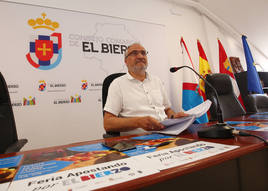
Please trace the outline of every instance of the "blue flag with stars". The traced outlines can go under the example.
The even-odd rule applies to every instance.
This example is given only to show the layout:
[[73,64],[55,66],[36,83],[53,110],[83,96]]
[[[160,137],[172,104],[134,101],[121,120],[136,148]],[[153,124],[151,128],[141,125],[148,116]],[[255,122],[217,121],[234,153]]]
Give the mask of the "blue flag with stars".
[[248,44],[246,40],[247,37],[243,35],[242,38],[243,46],[246,60],[247,66],[247,75],[248,87],[248,91],[254,93],[262,94],[264,93],[263,91],[259,77],[259,76],[255,67],[254,61],[250,50]]

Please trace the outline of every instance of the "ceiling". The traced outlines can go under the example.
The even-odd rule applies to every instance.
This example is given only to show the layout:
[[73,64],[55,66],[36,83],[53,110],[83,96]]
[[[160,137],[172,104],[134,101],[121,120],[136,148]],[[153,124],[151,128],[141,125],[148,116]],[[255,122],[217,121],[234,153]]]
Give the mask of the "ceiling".
[[[250,43],[268,60],[268,20],[267,22],[268,16],[268,0],[183,0],[186,2],[192,2],[206,8],[210,12],[215,15],[226,23],[230,26],[239,34],[243,34],[247,36]],[[182,0],[174,0],[174,2],[182,3]]]

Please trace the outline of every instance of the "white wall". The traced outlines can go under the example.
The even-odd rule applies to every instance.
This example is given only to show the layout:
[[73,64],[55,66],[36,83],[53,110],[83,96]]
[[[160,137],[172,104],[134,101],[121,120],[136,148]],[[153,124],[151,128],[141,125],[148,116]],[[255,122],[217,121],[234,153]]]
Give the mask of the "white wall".
[[[150,63],[151,67],[157,67],[158,64],[166,64],[168,70],[170,66],[178,66],[182,65],[182,60],[181,49],[179,43],[181,36],[184,38],[196,68],[198,68],[199,57],[197,47],[197,39],[200,40],[207,55],[212,71],[217,73],[218,69],[218,54],[217,37],[219,37],[229,57],[230,56],[239,56],[243,65],[245,62],[242,47],[233,37],[205,16],[201,14],[193,8],[182,5],[174,4],[172,1],[158,0],[77,0],[73,1],[69,0],[11,0],[12,2],[16,2],[72,10],[111,16],[148,22],[166,25],[166,45],[167,49],[163,48],[163,52],[166,52],[168,56],[168,63]],[[35,140],[31,140],[24,149],[31,149],[62,144],[69,142],[82,141],[77,137],[73,137],[70,133],[68,137],[58,137],[59,140],[46,141],[38,142],[38,136],[43,136],[33,130],[38,123],[25,123],[23,124],[17,124],[19,133],[19,136],[23,132],[28,132],[22,134],[26,137],[33,137],[32,133],[36,134]],[[171,84],[169,88],[171,93],[170,95],[173,106],[176,111],[180,110],[181,100],[181,84],[180,86],[181,77],[176,73],[171,75]],[[88,140],[102,138],[99,133],[94,135],[95,132],[89,131],[81,131],[81,134],[89,133]],[[66,123],[64,129],[72,128],[72,117]],[[55,131],[60,131],[64,127],[58,127]],[[46,125],[52,125],[52,120]],[[85,118],[84,114],[78,117]],[[94,128],[102,128],[100,121],[100,126]],[[154,42],[156,47],[158,42]],[[88,121],[89,125],[92,122]]]

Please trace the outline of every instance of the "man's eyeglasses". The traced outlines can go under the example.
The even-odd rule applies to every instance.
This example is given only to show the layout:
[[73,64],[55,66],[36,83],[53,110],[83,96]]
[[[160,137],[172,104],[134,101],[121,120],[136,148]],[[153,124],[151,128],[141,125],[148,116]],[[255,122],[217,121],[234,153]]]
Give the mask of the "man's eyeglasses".
[[136,56],[140,53],[142,56],[146,56],[148,53],[148,52],[144,50],[138,51],[139,50],[134,50],[128,54],[125,58],[126,58],[130,56]]

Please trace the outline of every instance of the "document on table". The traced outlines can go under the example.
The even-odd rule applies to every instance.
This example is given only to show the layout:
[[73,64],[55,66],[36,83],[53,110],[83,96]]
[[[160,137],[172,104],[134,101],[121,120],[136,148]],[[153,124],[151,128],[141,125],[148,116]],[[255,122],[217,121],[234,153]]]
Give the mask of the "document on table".
[[186,117],[177,118],[173,119],[167,119],[161,122],[160,123],[164,125],[166,128],[160,131],[153,131],[159,133],[174,135],[178,135],[179,134],[186,129],[194,122],[196,118],[200,117],[206,113],[209,109],[211,105],[211,101],[210,100],[206,100],[206,101],[191,109],[187,111],[184,112],[190,115]]
[[205,114],[209,109],[212,103],[210,100],[206,100],[206,101],[191,109],[187,111],[184,112],[190,115],[194,115],[197,119],[198,118]]

